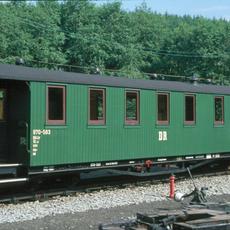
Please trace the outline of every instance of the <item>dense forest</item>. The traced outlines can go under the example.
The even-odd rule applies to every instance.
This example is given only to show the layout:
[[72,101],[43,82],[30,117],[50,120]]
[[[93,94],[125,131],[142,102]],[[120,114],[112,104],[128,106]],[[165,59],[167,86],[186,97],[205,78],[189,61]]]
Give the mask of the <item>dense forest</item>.
[[25,1],[11,1],[0,4],[0,63],[15,63],[16,58],[24,59],[26,65],[82,72],[122,76],[127,76],[133,78],[166,78],[170,76],[182,76],[187,77],[196,76],[202,79],[209,79],[221,84],[228,84],[230,80],[230,21],[187,16],[182,17],[152,12],[144,3],[134,11],[129,12],[122,9],[120,2],[112,2],[102,5],[96,5],[88,0],[74,1],[70,0],[62,1],[52,0],[50,1],[40,1],[29,3]]

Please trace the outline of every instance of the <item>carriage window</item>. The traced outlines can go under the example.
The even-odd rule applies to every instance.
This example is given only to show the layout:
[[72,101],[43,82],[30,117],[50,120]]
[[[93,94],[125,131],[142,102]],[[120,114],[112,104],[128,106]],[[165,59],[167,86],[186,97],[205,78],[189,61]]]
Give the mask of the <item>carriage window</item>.
[[224,124],[224,97],[215,97],[214,102],[215,106],[214,104],[215,108],[215,124]]
[[98,125],[96,124],[103,125],[105,124],[105,91],[106,90],[102,89],[91,88],[89,91],[89,124],[93,124]]
[[139,92],[137,91],[126,91],[126,116],[125,123],[130,125],[134,125],[139,124]]
[[164,93],[161,93],[157,94],[157,124],[159,124],[168,125],[169,123],[169,94]]
[[195,122],[195,115],[196,111],[195,113],[196,108],[195,101],[195,96],[193,95],[185,95],[185,124],[194,124]]
[[51,124],[62,125],[66,123],[65,118],[66,120],[66,105],[65,96],[66,98],[65,91],[65,86],[48,86],[47,91],[47,124]]
[[5,102],[5,91],[1,90],[0,91],[0,121],[6,120],[5,119],[5,110],[4,106]]

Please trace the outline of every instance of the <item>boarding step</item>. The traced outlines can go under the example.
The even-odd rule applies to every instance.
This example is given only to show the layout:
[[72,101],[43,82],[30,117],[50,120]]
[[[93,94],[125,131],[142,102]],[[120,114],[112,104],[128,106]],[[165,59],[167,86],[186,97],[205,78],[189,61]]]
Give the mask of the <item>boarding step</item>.
[[14,167],[18,167],[23,165],[19,163],[0,163],[0,168],[5,168]]
[[7,175],[13,175],[13,177],[23,177],[24,173],[23,171],[26,171],[22,169],[24,168],[22,164],[18,163],[0,163],[0,179],[1,179]]
[[29,180],[29,178],[23,177],[18,177],[16,178],[10,177],[8,178],[1,178],[0,181],[0,191],[2,191],[7,188],[15,188],[19,186],[25,186],[25,185]]
[[0,184],[15,183],[21,183],[29,181],[28,180],[28,178],[10,178],[6,179],[0,179]]

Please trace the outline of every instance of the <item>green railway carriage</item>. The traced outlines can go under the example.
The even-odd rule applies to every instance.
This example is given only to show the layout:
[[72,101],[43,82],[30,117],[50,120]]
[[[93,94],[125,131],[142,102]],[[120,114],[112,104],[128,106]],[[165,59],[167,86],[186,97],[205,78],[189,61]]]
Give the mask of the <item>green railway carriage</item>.
[[124,165],[135,165],[149,160],[153,162],[185,161],[191,159],[207,159],[227,157],[230,151],[230,87],[221,86],[152,80],[139,80],[71,73],[0,64],[0,159],[2,163],[9,164],[17,163],[25,166],[29,173],[46,172],[52,172],[56,170],[88,169],[106,167],[116,167]]

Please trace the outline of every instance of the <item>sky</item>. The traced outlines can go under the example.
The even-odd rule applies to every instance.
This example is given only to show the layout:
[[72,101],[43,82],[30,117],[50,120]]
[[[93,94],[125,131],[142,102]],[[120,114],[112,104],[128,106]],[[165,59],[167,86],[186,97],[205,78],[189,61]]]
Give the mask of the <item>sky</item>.
[[[122,0],[122,5],[123,9],[130,11],[134,10],[136,7],[141,5],[144,1],[149,9],[150,7],[152,11],[155,11],[159,13],[164,13],[166,12],[170,14],[183,15],[199,16],[203,16],[207,18],[223,18],[227,20],[230,20],[230,0]],[[105,0],[104,2],[111,2],[111,0]],[[103,1],[100,0],[101,4]]]

